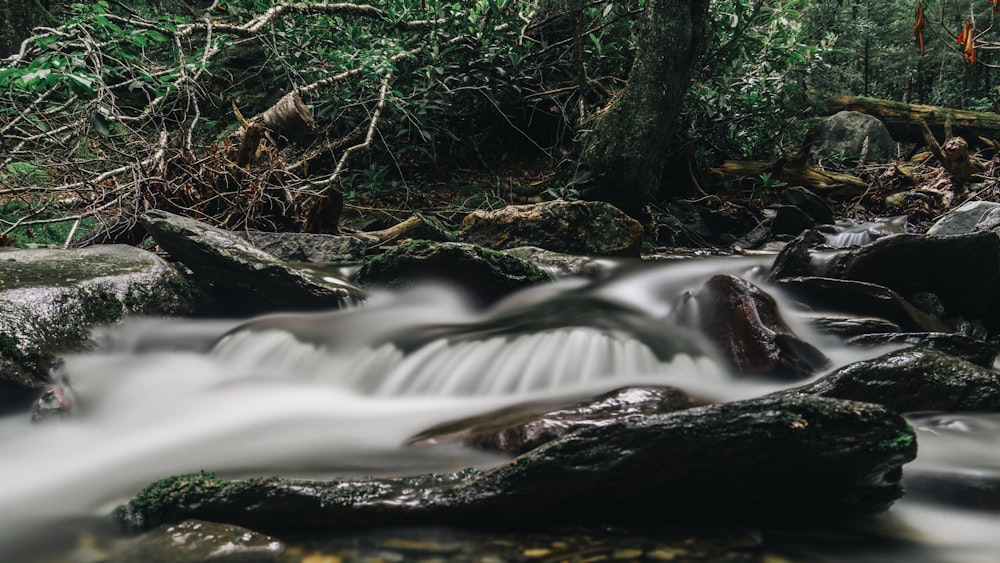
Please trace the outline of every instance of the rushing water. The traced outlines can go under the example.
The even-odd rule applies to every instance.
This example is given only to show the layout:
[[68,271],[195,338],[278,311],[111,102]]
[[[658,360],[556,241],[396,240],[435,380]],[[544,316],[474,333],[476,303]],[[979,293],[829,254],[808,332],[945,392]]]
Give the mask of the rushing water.
[[[231,475],[255,473],[313,476],[414,473],[497,463],[497,458],[472,452],[400,447],[406,438],[440,422],[531,399],[599,392],[637,382],[678,386],[703,399],[719,401],[747,398],[780,389],[777,383],[733,379],[697,334],[684,326],[699,313],[684,296],[717,272],[735,273],[753,281],[768,258],[716,259],[607,264],[601,280],[568,279],[514,295],[484,311],[469,306],[452,287],[428,286],[394,294],[376,294],[361,308],[337,312],[274,315],[246,321],[172,321],[135,319],[105,331],[102,352],[66,358],[65,372],[80,405],[72,418],[30,425],[27,414],[0,419],[0,547],[30,554],[40,538],[49,543],[58,529],[76,533],[66,522],[102,516],[147,483],[165,476],[202,470]],[[913,478],[914,495],[864,526],[869,534],[890,539],[887,545],[841,548],[822,542],[797,547],[825,561],[994,561],[1000,544],[999,496],[991,487],[1000,481],[1000,418],[988,415],[923,415],[911,417],[920,434],[920,458],[905,469]],[[838,366],[886,351],[849,349],[797,322],[791,305],[777,296],[787,319],[802,336],[825,351]]]

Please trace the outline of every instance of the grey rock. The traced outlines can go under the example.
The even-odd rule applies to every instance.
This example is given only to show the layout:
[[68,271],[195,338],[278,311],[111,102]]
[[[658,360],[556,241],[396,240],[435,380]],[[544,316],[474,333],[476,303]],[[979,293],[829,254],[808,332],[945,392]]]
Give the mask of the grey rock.
[[364,259],[368,244],[357,237],[307,233],[274,233],[258,231],[251,231],[244,233],[237,233],[253,245],[283,261],[294,262],[330,264],[360,262]]
[[779,192],[779,199],[783,204],[795,206],[799,208],[809,215],[813,222],[820,225],[834,223],[834,212],[824,199],[808,189],[800,186],[791,186],[783,189]]
[[951,210],[929,228],[927,232],[928,235],[959,235],[982,231],[1000,234],[1000,203],[984,201],[971,201]]
[[847,340],[847,344],[862,346],[877,346],[895,344],[904,344],[912,346],[920,346],[938,350],[986,368],[992,368],[999,351],[995,344],[961,334],[933,332],[887,332],[865,334],[852,337]]
[[48,382],[48,373],[58,354],[86,349],[91,345],[91,331],[95,325],[116,323],[126,314],[169,316],[189,313],[192,307],[191,286],[176,269],[155,254],[125,245],[99,245],[82,249],[64,250],[0,250],[0,380],[22,387],[37,388]]
[[279,310],[303,310],[337,308],[362,300],[364,296],[363,292],[350,284],[317,270],[296,267],[252,245],[237,235],[192,219],[158,210],[147,212],[140,220],[155,241],[175,258],[191,269],[199,278],[212,282],[239,301],[246,310],[255,312]]
[[884,163],[891,162],[896,156],[896,144],[885,125],[875,117],[855,111],[842,111],[824,119],[819,125],[815,136],[813,153],[819,157],[850,161],[856,161],[863,156],[865,162]]

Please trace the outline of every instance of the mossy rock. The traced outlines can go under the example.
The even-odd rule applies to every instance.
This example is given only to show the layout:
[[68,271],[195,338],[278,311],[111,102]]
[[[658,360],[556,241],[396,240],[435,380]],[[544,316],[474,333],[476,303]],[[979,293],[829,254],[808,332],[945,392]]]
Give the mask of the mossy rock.
[[499,249],[507,249],[522,246],[535,246],[557,252],[580,255],[617,256],[639,256],[644,232],[640,223],[612,205],[603,202],[565,201],[554,201],[535,204],[510,206],[494,211],[475,211],[464,218],[459,238],[463,241]]
[[317,481],[272,478],[222,481],[205,474],[173,478],[153,484],[115,512],[118,521],[135,530],[193,518],[240,525],[263,532],[296,531],[366,526],[509,523],[519,524],[648,523],[752,523],[853,518],[882,511],[903,494],[901,465],[916,458],[915,432],[902,417],[878,405],[814,397],[788,396],[750,400],[617,420],[572,432],[530,451],[495,469],[380,479]]

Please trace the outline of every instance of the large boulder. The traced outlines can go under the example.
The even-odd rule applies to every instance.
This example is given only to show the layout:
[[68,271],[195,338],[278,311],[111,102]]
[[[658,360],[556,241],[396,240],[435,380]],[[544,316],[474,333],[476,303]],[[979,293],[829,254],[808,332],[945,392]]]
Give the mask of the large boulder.
[[191,518],[230,523],[265,532],[355,526],[491,522],[560,524],[592,522],[713,523],[826,520],[881,512],[902,495],[901,466],[916,456],[915,432],[902,417],[878,405],[809,397],[769,397],[613,422],[607,425],[581,429],[536,448],[495,469],[392,479],[308,481],[273,478],[223,481],[207,473],[173,477],[152,484],[115,512],[117,519],[136,530]]
[[813,152],[816,156],[844,161],[856,161],[863,157],[865,162],[883,163],[890,162],[896,157],[896,144],[885,125],[875,117],[855,111],[841,111],[822,120],[818,126],[814,140]]
[[809,251],[810,240],[816,240],[811,230],[786,247],[776,259],[770,275],[772,279],[800,276],[812,276],[861,281],[880,285],[893,290],[907,298],[918,293],[932,293],[938,297],[949,314],[978,318],[986,317],[995,303],[995,291],[1000,280],[1000,236],[986,232],[948,236],[931,236],[915,234],[898,234],[881,238],[859,248],[826,255],[816,255]]
[[968,234],[976,232],[991,232],[1000,234],[1000,203],[984,201],[971,201],[949,211],[928,229],[927,234],[939,236]]
[[126,314],[168,316],[190,313],[192,305],[192,286],[175,268],[154,254],[126,245],[109,245],[70,250],[0,250],[0,388],[0,392],[40,388],[49,381],[48,373],[58,354],[86,349],[91,345],[91,330],[95,325],[116,323]]
[[967,361],[927,347],[912,347],[887,354],[871,360],[852,363],[808,385],[786,393],[843,399],[880,404],[897,412],[907,412],[937,410],[954,411],[984,411],[995,412],[1000,410],[1000,374]]
[[243,311],[300,310],[338,308],[361,300],[365,297],[361,290],[341,280],[317,271],[293,266],[252,245],[239,236],[193,219],[154,209],[141,217],[142,223],[156,243],[193,271],[199,278],[213,283],[227,295],[234,298]]
[[458,445],[507,454],[521,454],[580,428],[607,425],[627,420],[690,408],[694,404],[691,397],[673,387],[628,387],[609,392],[600,396],[576,402],[558,401],[535,402],[516,405],[487,413],[442,424],[422,432],[407,441],[410,445],[428,446],[433,445]]
[[359,237],[309,233],[277,233],[257,231],[251,231],[244,233],[236,233],[256,247],[284,261],[292,262],[330,264],[360,262],[364,259],[368,244]]
[[492,302],[518,289],[549,281],[550,277],[544,272],[530,263],[502,252],[467,243],[439,242],[420,240],[411,240],[393,248],[367,262],[358,273],[357,280],[360,285],[398,288],[411,286],[429,280],[443,281],[455,284],[482,303]]
[[724,358],[740,372],[787,378],[804,378],[827,366],[829,361],[819,350],[796,335],[783,320],[773,297],[747,281],[729,274],[719,274],[709,279],[693,296],[696,319],[691,320],[716,346]]
[[475,211],[464,218],[459,238],[464,241],[497,249],[507,249],[522,246],[535,246],[554,251],[571,254],[611,256],[639,256],[643,235],[643,228],[639,222],[607,203],[588,201],[554,201],[535,204],[510,206],[494,211]]

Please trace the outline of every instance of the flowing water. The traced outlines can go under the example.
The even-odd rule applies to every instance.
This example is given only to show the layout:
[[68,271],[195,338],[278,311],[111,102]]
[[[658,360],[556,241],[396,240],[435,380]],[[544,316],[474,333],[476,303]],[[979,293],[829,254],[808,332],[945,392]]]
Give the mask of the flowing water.
[[[406,438],[440,422],[532,399],[597,393],[632,383],[670,384],[705,400],[722,401],[753,397],[782,388],[778,383],[733,378],[689,325],[700,314],[685,296],[717,272],[735,273],[760,284],[759,273],[771,258],[715,258],[642,262],[608,262],[600,279],[567,279],[515,295],[485,310],[471,307],[454,288],[429,285],[404,292],[376,294],[360,308],[334,312],[272,315],[245,321],[133,320],[104,331],[102,351],[67,358],[63,374],[72,385],[79,406],[72,418],[31,424],[26,413],[0,419],[0,550],[29,562],[36,551],[80,532],[80,522],[106,521],[108,511],[151,481],[170,475],[207,470],[225,475],[272,474],[315,477],[404,474],[498,464],[498,458],[466,451],[400,447]],[[1000,549],[1000,497],[993,488],[1000,480],[1000,418],[992,415],[912,415],[919,432],[920,458],[905,468],[915,492],[885,515],[857,525],[872,537],[886,540],[845,548],[825,541],[789,543],[821,561],[995,561]],[[809,341],[825,350],[838,366],[887,351],[850,349],[796,321],[791,304],[776,295],[790,324]]]

